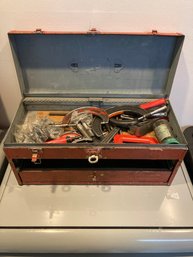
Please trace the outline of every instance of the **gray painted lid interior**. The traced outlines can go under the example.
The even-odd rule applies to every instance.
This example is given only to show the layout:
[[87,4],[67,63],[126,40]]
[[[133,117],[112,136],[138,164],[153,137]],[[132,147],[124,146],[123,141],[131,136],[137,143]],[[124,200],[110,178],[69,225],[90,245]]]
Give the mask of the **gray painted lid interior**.
[[58,95],[65,96],[131,96],[161,96],[165,96],[169,94],[177,63],[176,57],[179,53],[183,40],[181,36],[137,35],[105,35],[99,34],[95,35],[79,34],[17,34],[10,35],[10,39],[22,92],[26,96]]

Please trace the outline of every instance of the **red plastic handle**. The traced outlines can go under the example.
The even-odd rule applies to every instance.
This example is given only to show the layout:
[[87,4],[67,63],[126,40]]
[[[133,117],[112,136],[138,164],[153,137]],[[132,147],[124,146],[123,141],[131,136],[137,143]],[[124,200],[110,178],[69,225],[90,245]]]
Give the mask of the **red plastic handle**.
[[134,143],[151,144],[156,144],[159,142],[155,139],[157,138],[145,136],[139,137],[133,136],[135,135],[127,134],[118,134],[114,136],[114,143],[118,144],[127,143]]
[[78,137],[79,137],[81,136],[77,133],[67,133],[65,134],[60,137],[53,140],[48,141],[45,143],[52,144],[65,144],[72,141],[74,139]]
[[150,108],[166,104],[167,102],[168,101],[164,98],[160,98],[162,99],[157,99],[157,100],[146,103],[139,105],[139,107],[146,110],[146,109],[150,109]]

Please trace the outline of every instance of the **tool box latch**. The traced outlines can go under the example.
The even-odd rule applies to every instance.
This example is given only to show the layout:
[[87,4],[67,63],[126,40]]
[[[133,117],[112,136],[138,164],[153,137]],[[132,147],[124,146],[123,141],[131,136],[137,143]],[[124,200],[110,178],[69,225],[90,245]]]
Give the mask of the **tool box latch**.
[[102,159],[101,150],[102,149],[86,149],[87,156],[88,158],[88,162],[92,164],[94,164],[98,162],[101,157]]
[[40,155],[42,151],[42,149],[32,149],[32,154],[31,161],[35,164],[40,164],[41,162],[41,160]]
[[94,164],[92,163],[97,163],[99,159],[98,155],[94,155],[94,154],[88,157],[88,159],[89,163]]

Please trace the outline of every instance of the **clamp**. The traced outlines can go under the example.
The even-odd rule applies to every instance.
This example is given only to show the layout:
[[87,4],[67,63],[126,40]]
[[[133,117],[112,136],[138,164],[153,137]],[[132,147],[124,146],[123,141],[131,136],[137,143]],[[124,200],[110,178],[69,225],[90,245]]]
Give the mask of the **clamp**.
[[152,137],[145,136],[139,137],[138,137],[134,135],[132,135],[128,133],[124,134],[116,134],[113,139],[115,144],[129,143],[133,143],[150,144],[158,144],[158,142],[156,138]]

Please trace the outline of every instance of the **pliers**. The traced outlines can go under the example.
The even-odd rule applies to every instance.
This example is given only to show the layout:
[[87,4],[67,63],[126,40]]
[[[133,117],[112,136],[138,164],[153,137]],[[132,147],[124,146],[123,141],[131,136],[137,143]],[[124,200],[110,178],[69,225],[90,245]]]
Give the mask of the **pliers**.
[[150,144],[158,144],[158,140],[156,138],[147,136],[138,137],[134,135],[128,134],[130,133],[127,133],[123,134],[117,134],[115,135],[113,140],[115,144],[129,143],[133,143]]

